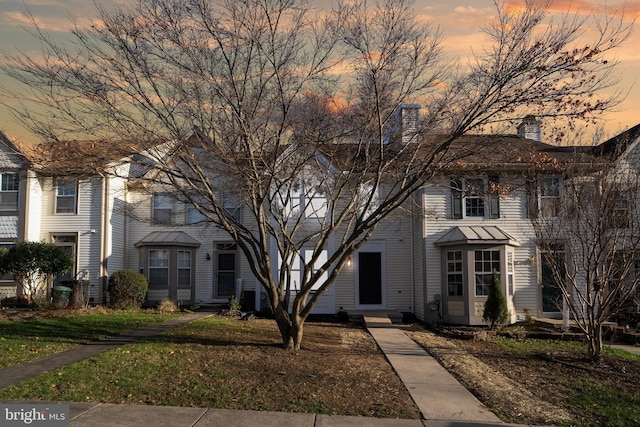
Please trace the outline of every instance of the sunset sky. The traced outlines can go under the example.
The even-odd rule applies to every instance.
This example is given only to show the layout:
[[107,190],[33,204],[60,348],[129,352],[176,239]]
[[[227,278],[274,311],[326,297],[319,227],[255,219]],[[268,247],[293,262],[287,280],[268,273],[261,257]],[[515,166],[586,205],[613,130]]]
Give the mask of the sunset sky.
[[[12,52],[18,49],[30,53],[39,52],[39,45],[24,29],[30,25],[26,13],[27,7],[40,23],[53,35],[62,35],[71,28],[71,17],[81,25],[89,23],[94,14],[92,1],[82,0],[0,0],[0,49]],[[448,55],[463,58],[469,55],[472,50],[478,48],[483,39],[480,27],[491,21],[496,16],[496,10],[492,0],[416,0],[416,12],[421,19],[428,20],[440,26],[445,37],[444,48]],[[608,113],[606,117],[606,129],[608,136],[612,136],[640,122],[640,83],[638,79],[640,68],[640,24],[636,23],[634,33],[624,46],[615,52],[616,58],[621,62],[619,70],[622,74],[621,89],[630,91],[623,104],[618,107],[619,111]],[[619,13],[624,11],[626,18],[632,21],[640,12],[640,0],[553,0],[552,5],[553,11],[565,11],[570,7],[583,13]],[[16,124],[9,115],[5,107],[0,106],[0,130],[27,140],[34,138]],[[124,0],[99,0],[100,5],[107,6]],[[513,7],[522,4],[525,0],[507,0],[506,4]],[[320,6],[328,6],[332,0],[315,0],[314,3]],[[6,85],[11,83],[4,76],[0,76],[0,83]]]

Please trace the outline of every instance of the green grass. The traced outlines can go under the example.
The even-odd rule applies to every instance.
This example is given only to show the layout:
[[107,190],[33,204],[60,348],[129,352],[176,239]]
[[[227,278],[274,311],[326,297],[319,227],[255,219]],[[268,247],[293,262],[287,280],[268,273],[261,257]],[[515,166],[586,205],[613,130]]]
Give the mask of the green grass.
[[572,383],[573,392],[568,398],[568,402],[573,406],[581,409],[582,411],[597,414],[602,419],[595,425],[605,425],[609,427],[618,427],[635,426],[640,425],[640,396],[638,393],[632,394],[615,387],[605,386],[600,383],[584,378],[578,378]]
[[[579,425],[610,426],[621,426],[640,425],[640,393],[633,376],[626,372],[631,364],[640,364],[640,356],[620,349],[604,345],[603,356],[608,358],[605,363],[612,364],[616,368],[606,367],[615,371],[606,376],[597,373],[606,369],[592,365],[593,373],[588,370],[574,370],[572,375],[562,374],[558,371],[549,372],[548,380],[550,388],[555,384],[565,389],[568,405],[578,414],[582,414],[583,418]],[[538,357],[542,354],[569,351],[577,351],[587,356],[587,346],[581,342],[573,341],[559,341],[539,339],[511,339],[500,337],[495,340],[496,345],[508,354],[529,363],[536,365],[545,370],[549,369]]]
[[29,361],[67,350],[76,346],[126,332],[146,325],[161,322],[176,315],[162,314],[151,311],[116,311],[112,312],[86,313],[62,317],[41,318],[22,320],[0,320],[0,368]]
[[[214,316],[181,326],[37,377],[0,391],[0,399],[35,399],[55,401],[98,402],[224,408],[231,409],[264,410],[408,418],[417,418],[419,414],[403,386],[382,355],[374,351],[350,353],[340,347],[340,337],[335,329],[319,326],[315,329],[308,324],[305,328],[308,347],[295,354],[281,349],[281,340],[274,321],[245,322]],[[340,351],[328,351],[317,343],[323,337]],[[395,393],[385,392],[391,383]]]

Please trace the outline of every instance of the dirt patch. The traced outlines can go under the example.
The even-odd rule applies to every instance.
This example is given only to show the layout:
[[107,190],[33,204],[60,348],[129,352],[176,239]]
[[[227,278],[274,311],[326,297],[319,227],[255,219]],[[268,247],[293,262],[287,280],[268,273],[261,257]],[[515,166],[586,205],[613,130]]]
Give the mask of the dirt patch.
[[587,359],[583,351],[569,349],[541,353],[533,357],[520,357],[506,352],[491,340],[453,339],[440,336],[417,325],[404,328],[406,333],[422,346],[486,405],[510,422],[532,424],[565,424],[596,425],[604,421],[596,414],[583,412],[569,403],[569,398],[575,393],[576,379],[635,394],[640,380],[640,364],[605,356],[601,365],[595,366]]

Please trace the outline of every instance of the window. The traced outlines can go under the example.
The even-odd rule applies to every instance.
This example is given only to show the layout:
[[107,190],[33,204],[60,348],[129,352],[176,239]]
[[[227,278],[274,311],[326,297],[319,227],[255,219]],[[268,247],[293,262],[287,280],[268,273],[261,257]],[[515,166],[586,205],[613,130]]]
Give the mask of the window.
[[0,176],[0,210],[6,211],[9,210],[11,211],[18,210],[18,200],[19,180],[19,176],[14,173],[2,173]]
[[[15,281],[15,277],[11,273],[7,273],[5,274],[0,276],[0,282],[13,282]],[[0,242],[0,248],[4,249],[5,250],[9,250],[10,248],[15,246],[15,242]],[[6,285],[6,283],[3,284]]]
[[488,296],[493,282],[493,273],[494,269],[500,275],[500,251],[496,250],[477,250],[475,253],[475,292],[476,296]]
[[282,205],[282,213],[285,218],[325,218],[328,205],[326,195],[320,188],[309,185],[305,187],[300,181],[296,181],[290,188],[283,188],[279,197]]
[[544,217],[555,217],[559,215],[561,197],[560,188],[560,178],[556,177],[547,177],[541,179],[539,185],[539,205],[540,215]]
[[379,192],[379,187],[374,193],[374,185],[368,182],[361,185],[358,191],[357,200],[358,212],[362,213],[366,206],[365,216],[367,216],[376,210],[379,206],[380,197]]
[[465,216],[470,217],[484,217],[485,213],[485,204],[483,196],[485,194],[484,181],[483,179],[470,179],[465,181],[465,192],[464,196]]
[[177,250],[177,285],[179,288],[182,287],[190,288],[191,284],[191,250]]
[[447,251],[447,278],[448,296],[463,296],[463,272],[462,251]]
[[515,292],[514,277],[514,251],[506,251],[507,281],[507,290],[509,296],[513,296]]
[[168,195],[163,193],[154,193],[153,198],[153,202],[152,222],[155,224],[171,224],[172,220],[172,214],[173,202],[172,198]]
[[148,269],[149,275],[148,280],[150,288],[163,288],[169,286],[169,260],[170,262],[169,250],[163,249],[151,249],[148,253]]
[[75,214],[77,211],[77,196],[78,182],[69,180],[58,179],[56,182],[56,190],[55,213],[58,214]]
[[199,224],[206,221],[206,217],[192,204],[187,204],[186,221],[187,225]]
[[613,205],[611,214],[612,214],[610,223],[611,227],[616,228],[628,228],[630,224],[630,209],[629,192],[620,192],[615,195],[615,202]]
[[241,221],[241,197],[240,193],[232,191],[223,191],[222,198],[223,207],[226,211],[228,216],[233,218],[237,221]]
[[[314,252],[312,249],[303,249],[301,256],[293,255],[289,269],[290,273],[289,279],[290,281],[290,291],[298,291],[302,282],[305,271],[305,264],[310,263]],[[326,263],[328,256],[328,250],[322,250],[311,267],[312,274],[317,273],[319,267]],[[325,270],[312,287],[312,291],[319,289],[327,279],[328,274]],[[278,259],[279,264],[278,268],[282,267],[282,259],[279,254]]]
[[[459,219],[471,217],[500,218],[499,205],[499,193],[488,192],[486,182],[484,178],[472,178],[470,179],[454,179],[451,181],[452,195],[452,215],[454,219]],[[489,189],[493,191],[497,191],[498,177],[489,177]]]

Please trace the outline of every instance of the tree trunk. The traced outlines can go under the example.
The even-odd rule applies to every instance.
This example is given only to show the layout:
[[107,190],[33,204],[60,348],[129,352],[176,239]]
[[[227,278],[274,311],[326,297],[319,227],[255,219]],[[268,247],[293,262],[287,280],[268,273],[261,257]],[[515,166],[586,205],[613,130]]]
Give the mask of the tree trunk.
[[274,309],[274,317],[279,330],[281,335],[283,348],[288,349],[293,347],[291,332],[291,321],[288,312],[282,307],[282,303]]
[[72,298],[69,304],[70,308],[74,309],[78,309],[84,307],[85,302],[83,292],[83,282],[79,280],[72,280]]
[[594,329],[589,336],[588,345],[588,350],[589,356],[592,362],[596,364],[600,362],[602,354],[603,349],[602,332],[602,324],[598,324],[594,325]]
[[303,334],[304,320],[301,316],[297,315],[293,315],[292,317],[291,334],[290,332],[291,340],[291,349],[295,351],[300,350]]

